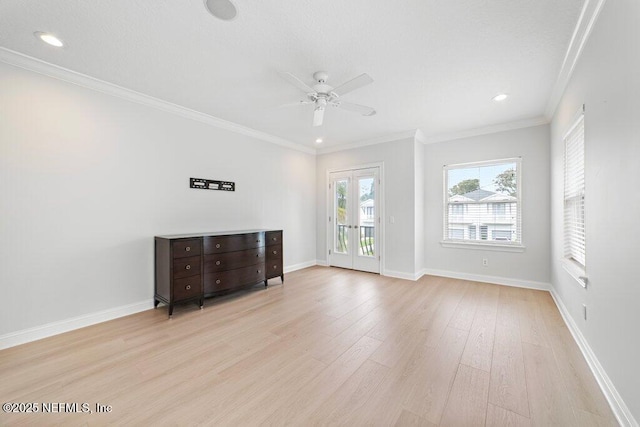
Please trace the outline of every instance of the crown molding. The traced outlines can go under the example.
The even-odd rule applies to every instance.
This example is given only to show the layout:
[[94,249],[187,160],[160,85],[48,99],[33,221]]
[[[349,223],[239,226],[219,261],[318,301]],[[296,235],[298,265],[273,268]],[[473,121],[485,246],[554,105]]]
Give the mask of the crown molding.
[[[316,153],[319,155],[348,150],[361,147],[380,144],[404,139],[413,138],[418,139],[418,132],[420,131],[415,129],[398,133],[385,135],[365,140],[357,141],[357,142],[316,149]],[[419,133],[423,136],[422,132]]]
[[478,136],[495,133],[547,124],[550,122],[546,117],[540,116],[534,118],[488,126],[456,132],[448,133],[425,137],[423,143],[428,144],[443,142],[459,139]]
[[222,119],[166,101],[147,95],[80,73],[41,60],[0,46],[0,61],[11,65],[64,81],[109,95],[150,107],[186,118],[198,121],[215,127],[254,138],[291,149],[309,154],[316,155],[316,150],[293,142],[286,139],[269,134]]
[[545,110],[545,116],[549,121],[552,118],[572,75],[578,60],[589,37],[606,0],[586,0],[575,28],[556,81],[553,88]]

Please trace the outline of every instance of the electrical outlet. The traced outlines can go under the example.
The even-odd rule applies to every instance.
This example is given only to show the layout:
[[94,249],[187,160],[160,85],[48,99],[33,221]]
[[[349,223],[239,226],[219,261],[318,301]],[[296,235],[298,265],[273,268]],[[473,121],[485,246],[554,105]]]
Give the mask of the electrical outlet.
[[581,305],[583,306],[583,315],[585,322],[587,319],[587,308],[586,304]]
[[485,267],[489,266],[488,265],[488,260],[487,258],[483,258],[482,261],[482,265]]

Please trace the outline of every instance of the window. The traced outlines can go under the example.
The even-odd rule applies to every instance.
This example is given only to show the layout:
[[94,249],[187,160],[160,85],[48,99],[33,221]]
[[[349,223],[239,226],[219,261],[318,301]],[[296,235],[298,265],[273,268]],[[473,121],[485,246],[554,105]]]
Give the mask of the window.
[[449,230],[449,238],[452,239],[464,239],[464,229],[453,229],[453,228]]
[[480,236],[481,240],[487,240],[488,236],[488,226],[484,225],[481,225],[480,228]]
[[505,216],[506,212],[506,203],[491,203],[493,214],[496,216]]
[[443,244],[479,244],[497,247],[505,247],[509,246],[521,248],[521,190],[521,159],[516,158],[475,163],[444,166],[444,205]]
[[469,239],[472,240],[476,240],[476,226],[474,225],[470,225],[469,228]]
[[463,215],[464,213],[464,205],[462,204],[455,204],[451,205],[451,214],[454,215]]
[[565,146],[564,167],[564,257],[569,261],[584,271],[586,263],[585,226],[585,185],[584,168],[585,164],[584,143],[584,116],[582,110],[577,120],[569,130],[564,139]]
[[492,235],[492,240],[501,241],[508,241],[512,239],[512,234],[510,230],[493,230]]

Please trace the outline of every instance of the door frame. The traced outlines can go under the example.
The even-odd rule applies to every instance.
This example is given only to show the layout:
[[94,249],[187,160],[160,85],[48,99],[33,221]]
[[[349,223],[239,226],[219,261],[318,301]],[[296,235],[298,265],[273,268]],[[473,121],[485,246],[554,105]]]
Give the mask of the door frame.
[[385,270],[385,216],[384,212],[385,202],[385,195],[384,162],[375,162],[373,163],[361,164],[347,167],[332,169],[327,169],[325,181],[325,195],[326,209],[324,221],[326,225],[325,248],[327,256],[327,266],[331,266],[331,255],[329,252],[331,249],[331,241],[333,230],[329,225],[329,217],[333,215],[332,211],[333,203],[333,194],[330,188],[330,175],[333,173],[346,172],[363,169],[374,168],[379,168],[379,184],[376,190],[379,197],[378,201],[380,206],[378,210],[379,220],[378,226],[379,230],[380,249],[378,251],[380,258],[379,270],[378,274],[382,275]]

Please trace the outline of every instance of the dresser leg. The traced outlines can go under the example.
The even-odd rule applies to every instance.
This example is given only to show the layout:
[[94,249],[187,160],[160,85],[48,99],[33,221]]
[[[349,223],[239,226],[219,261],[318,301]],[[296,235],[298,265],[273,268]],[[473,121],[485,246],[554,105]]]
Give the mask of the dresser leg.
[[158,308],[157,307],[160,301],[156,299],[154,299],[154,308]]
[[169,310],[168,315],[169,313],[169,318],[171,318],[173,313],[173,305],[172,302],[169,306]]
[[202,311],[204,303],[204,298],[201,298],[200,301],[200,308]]
[[281,277],[281,283],[284,284],[284,274],[283,274],[279,277]]
[[264,281],[264,286],[267,287],[268,287],[268,281],[266,278]]

